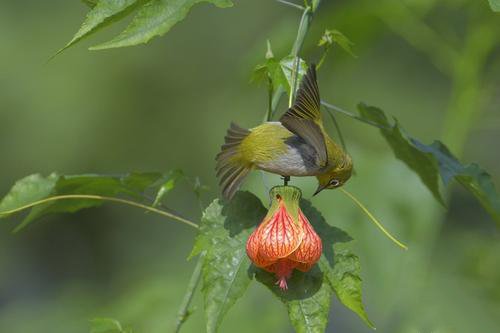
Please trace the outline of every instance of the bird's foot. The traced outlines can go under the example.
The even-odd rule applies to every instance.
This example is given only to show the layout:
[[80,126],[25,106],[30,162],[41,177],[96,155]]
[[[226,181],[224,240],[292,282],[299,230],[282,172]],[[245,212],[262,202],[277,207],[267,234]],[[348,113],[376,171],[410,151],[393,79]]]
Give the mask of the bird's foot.
[[288,182],[290,181],[290,176],[282,176],[282,178],[284,182],[284,186],[288,186]]

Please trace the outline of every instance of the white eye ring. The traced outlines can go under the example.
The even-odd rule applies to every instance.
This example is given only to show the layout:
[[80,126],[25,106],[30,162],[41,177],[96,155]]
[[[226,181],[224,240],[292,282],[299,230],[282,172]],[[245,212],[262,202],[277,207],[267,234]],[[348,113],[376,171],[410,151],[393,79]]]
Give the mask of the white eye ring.
[[340,184],[340,183],[337,179],[333,179],[330,181],[330,185],[334,186],[335,187],[339,186]]

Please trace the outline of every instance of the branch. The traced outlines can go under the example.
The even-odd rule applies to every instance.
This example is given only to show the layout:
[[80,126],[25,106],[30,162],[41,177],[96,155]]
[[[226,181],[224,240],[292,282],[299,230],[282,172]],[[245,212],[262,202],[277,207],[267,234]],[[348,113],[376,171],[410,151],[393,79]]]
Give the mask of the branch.
[[[313,16],[317,9],[321,1],[322,0],[318,0],[313,3],[314,7],[308,6],[304,8],[297,34],[295,41],[291,50],[291,56],[297,57],[301,50],[306,36],[312,21]],[[280,86],[274,93],[271,106],[272,106],[271,120],[275,114],[280,100],[285,90]]]
[[198,229],[199,227],[197,224],[189,220],[171,213],[149,206],[143,204],[128,200],[119,198],[102,196],[98,195],[60,195],[51,197],[37,201],[31,203],[11,210],[0,212],[0,217],[9,215],[37,206],[50,202],[62,200],[75,199],[86,199],[112,202],[124,204],[135,207],[143,209],[169,218],[185,224]]
[[190,305],[197,287],[200,281],[203,262],[205,255],[203,252],[199,257],[196,265],[189,282],[188,288],[185,295],[182,303],[178,313],[178,317],[174,332],[176,333],[180,332],[181,327],[183,323],[187,320],[190,314],[189,307]]

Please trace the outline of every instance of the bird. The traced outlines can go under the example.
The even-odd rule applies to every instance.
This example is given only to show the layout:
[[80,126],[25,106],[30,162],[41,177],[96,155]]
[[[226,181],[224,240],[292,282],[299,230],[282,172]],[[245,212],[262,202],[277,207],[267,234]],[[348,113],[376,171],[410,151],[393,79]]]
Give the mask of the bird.
[[283,176],[286,186],[291,177],[297,177],[316,176],[319,185],[313,195],[320,193],[323,189],[332,189],[340,187],[346,183],[351,176],[353,168],[352,157],[330,137],[325,130],[320,109],[321,102],[320,98],[315,65],[311,64],[302,79],[293,104],[282,116],[278,121],[265,122],[258,126],[250,129],[243,128],[232,122],[225,137],[221,150],[216,157],[216,173],[222,192],[223,197],[228,200],[232,199],[242,184],[247,175],[253,170],[261,170]]

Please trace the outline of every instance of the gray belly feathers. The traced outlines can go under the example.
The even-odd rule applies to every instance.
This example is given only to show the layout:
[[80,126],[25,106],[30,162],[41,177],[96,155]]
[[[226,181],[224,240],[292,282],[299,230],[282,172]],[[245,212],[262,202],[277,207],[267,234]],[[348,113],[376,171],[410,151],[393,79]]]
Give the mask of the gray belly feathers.
[[322,167],[318,166],[317,154],[314,148],[306,143],[304,140],[297,136],[293,136],[285,141],[287,148],[287,152],[279,156],[272,161],[257,164],[260,169],[285,176],[309,176],[317,174]]

